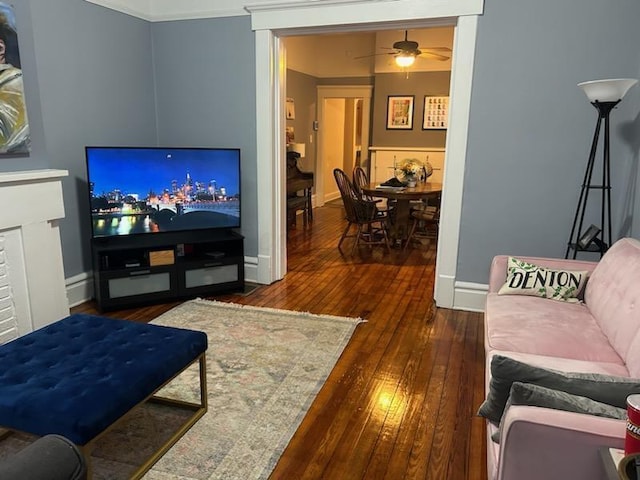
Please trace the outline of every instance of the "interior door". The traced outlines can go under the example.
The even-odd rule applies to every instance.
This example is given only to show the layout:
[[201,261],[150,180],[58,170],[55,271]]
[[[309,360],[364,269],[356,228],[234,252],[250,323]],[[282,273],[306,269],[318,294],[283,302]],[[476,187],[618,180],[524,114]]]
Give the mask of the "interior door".
[[321,204],[322,204],[340,197],[340,193],[334,180],[333,171],[336,167],[342,169],[349,174],[349,170],[345,170],[345,154],[347,137],[345,134],[345,129],[347,113],[346,108],[346,103],[344,98],[326,98],[324,101],[324,119],[323,123],[324,127],[321,142],[323,142],[322,157],[318,157],[318,171],[322,173],[324,187],[321,196],[316,191],[316,197],[321,197]]
[[317,182],[316,187],[316,206],[322,206],[325,202],[339,197],[339,193],[333,177],[333,168],[342,168],[350,177],[356,163],[368,157],[369,143],[369,126],[372,86],[318,86],[318,135],[316,159]]

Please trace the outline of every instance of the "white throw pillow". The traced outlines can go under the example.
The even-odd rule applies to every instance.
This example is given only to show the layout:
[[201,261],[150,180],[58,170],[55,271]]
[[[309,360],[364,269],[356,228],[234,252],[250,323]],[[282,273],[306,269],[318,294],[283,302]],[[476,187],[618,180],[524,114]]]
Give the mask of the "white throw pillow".
[[569,302],[578,302],[577,296],[582,291],[588,275],[588,271],[578,271],[556,270],[538,266],[513,257],[509,257],[507,267],[507,281],[498,291],[499,295],[511,294],[535,296]]

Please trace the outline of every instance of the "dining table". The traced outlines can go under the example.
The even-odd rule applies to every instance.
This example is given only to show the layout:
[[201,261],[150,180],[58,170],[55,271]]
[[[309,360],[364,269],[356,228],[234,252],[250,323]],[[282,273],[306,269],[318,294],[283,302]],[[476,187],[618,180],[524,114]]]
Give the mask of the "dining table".
[[369,183],[361,188],[363,193],[374,198],[385,198],[389,200],[394,200],[394,213],[391,217],[388,227],[388,234],[392,242],[401,242],[407,239],[410,228],[411,218],[410,213],[412,201],[413,202],[439,198],[442,192],[442,183],[428,182],[418,182],[415,187],[403,186],[405,187],[390,187],[384,186],[379,183]]

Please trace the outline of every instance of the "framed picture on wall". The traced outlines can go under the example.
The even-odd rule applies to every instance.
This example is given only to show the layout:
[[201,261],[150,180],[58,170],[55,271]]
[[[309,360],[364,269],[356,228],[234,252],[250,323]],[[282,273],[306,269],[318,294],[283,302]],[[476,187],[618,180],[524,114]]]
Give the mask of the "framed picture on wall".
[[293,143],[295,140],[294,127],[292,126],[286,126],[285,129],[286,139],[286,143],[289,144]]
[[591,224],[589,227],[578,240],[578,246],[583,250],[588,248],[590,244],[594,241],[599,233],[600,233],[601,229],[595,225]]
[[292,98],[287,98],[286,100],[285,111],[286,119],[290,120],[294,120],[295,118],[295,106],[294,99]]
[[434,129],[447,129],[448,127],[449,96],[425,96],[424,103],[423,130]]
[[388,95],[387,120],[386,128],[389,129],[412,130],[413,126],[414,96],[402,96]]
[[18,44],[18,33],[13,6],[7,2],[0,2],[0,28],[2,33],[0,37],[0,61],[1,65],[0,72],[0,156],[23,156],[30,154],[30,131],[25,102],[22,72]]

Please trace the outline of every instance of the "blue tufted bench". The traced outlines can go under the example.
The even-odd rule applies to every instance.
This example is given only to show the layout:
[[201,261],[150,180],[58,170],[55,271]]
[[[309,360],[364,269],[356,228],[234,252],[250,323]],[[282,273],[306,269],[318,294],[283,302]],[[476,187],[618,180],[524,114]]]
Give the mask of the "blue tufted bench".
[[181,402],[175,402],[194,410],[188,425],[170,439],[135,476],[140,476],[147,470],[207,411],[205,362],[207,338],[204,332],[127,321],[85,314],[75,314],[17,339],[0,347],[0,426],[41,436],[52,433],[65,436],[78,445],[85,447],[133,408],[153,396],[155,392],[192,364],[199,361],[200,369],[200,402],[196,404]]

